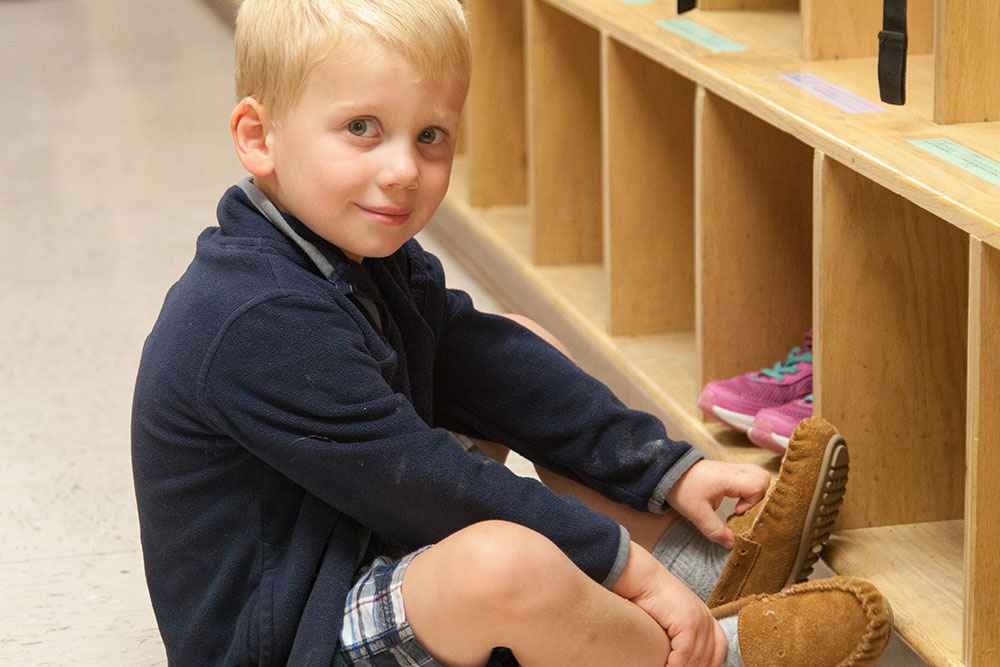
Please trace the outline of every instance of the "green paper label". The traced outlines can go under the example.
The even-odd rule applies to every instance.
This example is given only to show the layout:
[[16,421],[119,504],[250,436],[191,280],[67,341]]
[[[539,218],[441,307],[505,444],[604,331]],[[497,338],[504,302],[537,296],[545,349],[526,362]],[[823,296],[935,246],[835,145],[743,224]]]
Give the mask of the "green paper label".
[[665,28],[714,52],[746,50],[746,47],[723,36],[699,25],[688,19],[679,18],[668,20],[656,20],[657,25]]
[[932,139],[911,140],[910,143],[996,186],[1000,186],[1000,163],[988,158],[946,138],[930,138]]

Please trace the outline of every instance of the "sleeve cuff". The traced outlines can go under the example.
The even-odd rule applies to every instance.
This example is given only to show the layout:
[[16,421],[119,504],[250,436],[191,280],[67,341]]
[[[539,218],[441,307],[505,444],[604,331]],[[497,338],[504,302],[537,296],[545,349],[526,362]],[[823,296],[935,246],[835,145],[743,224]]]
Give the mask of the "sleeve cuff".
[[624,526],[619,525],[620,531],[620,541],[617,555],[611,571],[603,582],[602,585],[609,590],[613,589],[619,579],[623,573],[629,558],[631,541],[630,534]]
[[655,488],[648,504],[648,510],[653,513],[660,514],[666,513],[669,507],[666,501],[666,495],[678,480],[696,463],[704,458],[703,454],[697,450],[692,448],[673,465],[661,479]]

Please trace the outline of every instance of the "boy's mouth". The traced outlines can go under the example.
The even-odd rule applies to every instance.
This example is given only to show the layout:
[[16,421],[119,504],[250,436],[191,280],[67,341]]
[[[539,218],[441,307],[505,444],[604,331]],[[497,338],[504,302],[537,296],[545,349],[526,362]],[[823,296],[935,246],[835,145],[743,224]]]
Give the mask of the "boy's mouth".
[[389,226],[396,226],[404,224],[409,218],[412,213],[412,208],[394,207],[370,207],[358,205],[358,207],[377,223]]

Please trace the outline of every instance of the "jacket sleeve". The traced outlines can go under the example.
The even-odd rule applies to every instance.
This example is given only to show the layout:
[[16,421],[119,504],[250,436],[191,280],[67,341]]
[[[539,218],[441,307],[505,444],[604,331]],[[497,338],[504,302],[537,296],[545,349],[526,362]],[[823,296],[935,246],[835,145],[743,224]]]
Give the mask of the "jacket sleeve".
[[[199,383],[199,406],[209,423],[301,487],[397,545],[414,548],[433,543],[466,526],[488,519],[508,520],[532,528],[555,542],[579,567],[596,581],[612,586],[627,558],[628,540],[614,520],[594,512],[575,499],[554,494],[535,480],[521,478],[494,460],[468,455],[447,430],[427,426],[404,396],[394,392],[382,377],[385,366],[393,364],[395,354],[387,344],[378,349],[351,317],[333,304],[301,296],[280,296],[252,304],[230,319],[204,362]],[[218,461],[225,452],[205,455]]]
[[435,420],[451,429],[465,429],[509,447],[547,469],[576,480],[614,500],[640,510],[663,512],[667,509],[665,497],[672,486],[702,455],[688,444],[669,439],[661,421],[648,413],[628,409],[608,388],[538,336],[506,317],[477,312],[466,293],[450,289],[435,370]]

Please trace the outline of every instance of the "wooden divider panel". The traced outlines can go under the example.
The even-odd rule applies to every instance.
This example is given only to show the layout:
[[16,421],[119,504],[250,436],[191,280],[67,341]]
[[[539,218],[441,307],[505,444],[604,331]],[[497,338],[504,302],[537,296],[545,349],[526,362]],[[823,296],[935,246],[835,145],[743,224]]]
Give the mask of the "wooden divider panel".
[[696,226],[699,289],[698,322],[701,351],[701,385],[710,380],[723,379],[771,365],[785,357],[792,346],[799,345],[812,320],[812,148],[718,97],[706,92],[699,96],[696,137]]
[[605,96],[605,128],[608,205],[605,251],[610,300],[610,333],[616,336],[694,330],[694,297],[693,138],[695,85],[615,40],[606,43]]
[[974,240],[971,253],[969,365],[969,431],[967,460],[965,554],[965,611],[963,661],[968,667],[995,667],[1000,664],[1000,525],[996,517],[996,509],[1000,504],[1000,395],[1000,342],[996,333],[1000,330],[1000,250]]
[[473,49],[472,78],[464,121],[470,158],[469,202],[474,206],[489,206],[527,203],[527,116],[525,96],[524,15],[522,0],[467,0]]
[[[818,60],[877,56],[878,51],[878,35],[882,27],[882,0],[802,0],[803,58]],[[934,0],[908,0],[907,13],[908,54],[932,53],[934,49]]]
[[821,339],[816,382],[819,388],[818,412],[841,430],[851,448],[851,481],[838,524],[842,529],[961,518],[964,494],[969,239],[963,232],[828,157],[820,161],[818,228],[820,238],[819,323],[817,334]]
[[1000,4],[994,0],[938,0],[936,13],[937,47],[935,53],[935,121],[942,124],[1000,120],[1000,57],[996,46],[1000,29]]
[[529,178],[530,200],[534,210],[534,261],[538,264],[597,263],[602,262],[602,184],[600,74],[600,35],[597,30],[578,21],[540,0],[528,0],[527,24],[528,38],[528,88],[530,159]]

